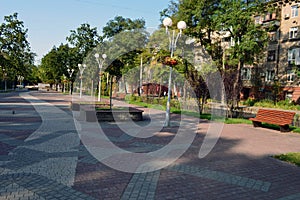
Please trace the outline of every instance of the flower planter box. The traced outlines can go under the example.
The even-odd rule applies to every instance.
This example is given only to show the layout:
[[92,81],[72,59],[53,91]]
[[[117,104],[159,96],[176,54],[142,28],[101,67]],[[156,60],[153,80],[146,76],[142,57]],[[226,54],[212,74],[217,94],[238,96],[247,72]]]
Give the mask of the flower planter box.
[[71,110],[74,111],[80,111],[81,109],[81,107],[87,108],[87,107],[91,108],[95,108],[108,107],[111,105],[108,103],[101,102],[100,104],[96,103],[96,105],[94,102],[88,103],[78,103],[72,102],[71,105]]
[[107,109],[99,110],[95,110],[94,108],[86,106],[85,107],[81,106],[80,111],[80,118],[88,122],[93,122],[100,121],[98,122],[111,121],[126,121],[130,120],[137,121],[142,121],[143,119],[143,113],[144,111],[134,108],[116,109],[111,110]]

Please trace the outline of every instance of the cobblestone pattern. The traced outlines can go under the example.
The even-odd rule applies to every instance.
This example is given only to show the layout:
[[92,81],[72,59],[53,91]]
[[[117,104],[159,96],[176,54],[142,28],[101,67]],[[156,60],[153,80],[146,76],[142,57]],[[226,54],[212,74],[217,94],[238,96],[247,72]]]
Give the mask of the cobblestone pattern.
[[45,199],[50,199],[65,200],[69,199],[76,200],[94,200],[90,197],[69,187],[46,178],[44,176],[40,176],[36,174],[29,174],[22,173],[18,174],[0,175],[0,199],[15,200],[32,199],[36,199],[40,200]]
[[67,185],[72,185],[74,180],[77,158],[76,149],[79,145],[79,139],[77,133],[76,135],[73,119],[63,111],[48,103],[40,100],[24,92],[21,96],[31,102],[41,117],[43,121],[42,125],[32,134],[26,139],[23,145],[17,147],[10,155],[11,157],[15,158],[15,163],[22,163],[18,165],[20,166],[23,162],[28,164],[18,169],[13,168],[18,171],[8,172],[9,173],[33,173],[41,175],[57,181]]
[[130,181],[132,174],[118,171],[112,169],[99,162],[96,164],[91,164],[79,162],[77,166],[75,180],[73,188],[81,192],[100,200],[104,199],[107,200],[119,200],[123,192],[127,186]]
[[300,198],[300,193],[295,194],[284,197],[277,199],[279,200],[299,200]]
[[241,187],[245,187],[250,189],[263,191],[264,192],[268,192],[270,187],[271,187],[271,183],[266,181],[256,180],[251,178],[243,177],[227,173],[205,169],[202,169],[198,167],[189,166],[185,165],[177,165],[166,168],[169,170],[173,170],[179,172],[185,173],[191,175],[196,176],[200,178],[205,178],[229,184],[236,185]]
[[11,146],[18,146],[23,144],[23,141],[21,140],[16,139],[12,137],[6,136],[8,135],[0,134],[0,141],[3,143],[7,144]]
[[83,163],[90,164],[96,164],[100,162],[90,154],[84,145],[80,145],[79,150],[79,152],[78,161]]
[[13,184],[7,186],[3,188],[1,194],[0,192],[0,196],[1,196],[7,199],[11,199],[28,200],[44,200],[46,199],[42,197],[37,195],[36,193],[30,191],[25,188],[22,187],[17,184],[13,183]]
[[10,96],[4,97],[0,95],[0,124],[1,128],[0,130],[0,134],[15,138],[23,141],[24,140],[41,125],[41,118],[35,110],[32,105],[31,105],[25,100],[18,96],[13,96],[15,97]]
[[[27,135],[25,141],[16,138],[11,134],[0,134],[0,143],[12,146],[16,148],[10,150],[8,154],[0,156],[0,199],[68,199],[93,199],[71,188],[74,182],[76,165],[77,165],[78,154],[79,138],[75,130],[73,119],[71,115],[54,106],[49,103],[40,100],[26,93],[22,93],[21,96],[29,101],[34,107],[43,121],[40,127],[30,135]],[[22,118],[27,119],[28,116],[37,114],[29,109],[23,109],[24,113],[18,112],[11,118],[12,124],[8,119],[5,123],[8,130],[15,134],[16,127],[21,129],[29,120],[18,120]],[[1,114],[1,116],[12,114],[7,111]],[[28,107],[28,105],[20,105],[19,111],[23,107]],[[30,121],[35,122],[35,117]],[[39,124],[34,124],[34,127]]]
[[160,174],[160,171],[153,171],[155,172],[144,173],[140,173],[134,174],[127,186],[127,187],[123,193],[121,200],[128,200],[128,199],[132,200],[136,199],[143,200],[151,200],[155,199],[155,193]]

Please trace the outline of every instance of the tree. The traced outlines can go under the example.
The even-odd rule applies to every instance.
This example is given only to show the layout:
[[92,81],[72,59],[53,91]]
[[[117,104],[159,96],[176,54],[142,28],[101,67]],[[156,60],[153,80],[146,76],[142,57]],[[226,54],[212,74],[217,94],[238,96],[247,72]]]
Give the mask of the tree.
[[138,56],[143,50],[147,41],[148,34],[145,30],[145,21],[141,19],[137,19],[133,20],[129,18],[124,18],[121,16],[116,16],[114,19],[109,21],[103,29],[103,38],[108,39],[106,43],[106,48],[105,52],[108,56],[107,60],[108,66],[106,70],[110,75],[115,76],[117,81],[126,73],[132,68],[136,67],[136,61]]
[[33,63],[35,54],[31,52],[30,45],[27,39],[27,35],[28,29],[25,29],[23,21],[18,20],[18,14],[14,12],[14,14],[4,17],[4,22],[0,26],[0,65],[6,69],[7,75],[9,78],[15,80],[17,75],[22,75],[26,78],[30,73],[30,67]]
[[71,30],[71,35],[66,38],[69,43],[74,46],[81,58],[81,63],[84,57],[85,58],[91,50],[97,46],[101,40],[100,36],[98,35],[96,27],[92,28],[89,24],[85,23],[83,24],[75,30]]
[[40,71],[42,76],[40,77],[42,81],[48,83],[52,84],[56,84],[57,87],[60,82],[61,84],[61,78],[64,74],[68,77],[69,73],[68,75],[67,69],[68,67],[74,69],[74,74],[69,80],[74,83],[75,76],[74,76],[78,70],[77,68],[78,60],[79,60],[77,52],[74,48],[70,48],[68,44],[61,44],[58,48],[54,46],[50,52],[45,55],[42,59],[40,67]]
[[125,18],[121,16],[117,16],[112,20],[108,21],[108,22],[104,28],[103,26],[103,39],[107,39],[113,37],[113,36],[125,31],[132,30],[145,29],[145,21],[142,19],[137,19],[133,20],[129,18]]
[[26,78],[26,79],[27,84],[34,85],[32,84],[36,85],[41,82],[41,79],[39,77],[39,69],[38,67],[34,65],[30,65],[27,69],[28,69],[28,74]]
[[[241,75],[241,71],[242,67],[246,64],[252,65],[256,60],[265,48],[267,40],[267,36],[266,31],[262,29],[261,25],[254,24],[253,16],[265,12],[265,7],[261,0],[246,1],[242,0],[235,1],[221,0],[219,8],[214,19],[216,25],[218,29],[216,30],[223,30],[229,33],[230,38],[233,40],[234,44],[231,48],[228,49],[229,57],[226,62],[227,69],[223,69],[223,75],[230,81],[225,85],[232,86],[232,92],[228,95],[228,99],[231,106],[233,108],[238,106],[239,99],[239,95],[242,88]],[[225,75],[229,74],[231,78],[229,80]],[[226,13],[224,14],[224,10]]]

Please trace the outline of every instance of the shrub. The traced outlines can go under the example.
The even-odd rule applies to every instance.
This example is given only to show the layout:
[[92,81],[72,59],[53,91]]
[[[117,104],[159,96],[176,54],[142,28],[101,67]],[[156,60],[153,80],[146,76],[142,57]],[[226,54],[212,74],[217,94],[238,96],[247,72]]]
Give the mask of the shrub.
[[173,107],[179,109],[180,109],[180,102],[178,100],[174,99],[172,99],[171,102],[171,107]]
[[129,102],[135,102],[136,100],[136,96],[135,95],[131,95],[129,99]]
[[292,102],[291,104],[289,100],[282,100],[276,103],[278,104],[276,105],[281,106],[293,106]]
[[256,102],[256,100],[249,98],[244,102],[244,105],[250,106],[254,106],[254,105]]
[[143,102],[143,100],[141,96],[134,96],[137,98],[135,98],[137,102]]
[[273,101],[269,99],[265,99],[257,102],[255,102],[254,106],[263,107],[267,107],[274,108],[274,101]]

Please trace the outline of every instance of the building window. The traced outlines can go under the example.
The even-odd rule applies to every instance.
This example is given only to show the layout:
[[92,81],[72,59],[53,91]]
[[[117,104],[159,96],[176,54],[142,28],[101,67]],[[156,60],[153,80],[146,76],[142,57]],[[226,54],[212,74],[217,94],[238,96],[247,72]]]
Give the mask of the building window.
[[298,15],[298,5],[294,5],[296,6],[292,6],[291,9],[291,17],[297,17]]
[[292,70],[288,70],[287,73],[287,82],[293,82],[295,78],[295,72]]
[[274,50],[270,50],[272,51],[268,51],[267,60],[268,62],[272,61],[276,61],[275,60],[276,51]]
[[269,40],[270,41],[277,41],[277,33],[275,32],[271,32],[268,34]]
[[275,72],[274,70],[267,70],[266,72],[265,81],[273,81],[274,80]]
[[298,27],[291,27],[290,30],[289,38],[292,39],[296,38],[297,36],[298,31]]
[[288,52],[288,64],[292,65],[296,64],[294,65],[300,65],[300,48],[292,48],[294,49],[289,49]]
[[250,80],[251,78],[251,68],[242,68],[241,73],[241,79],[244,80]]

